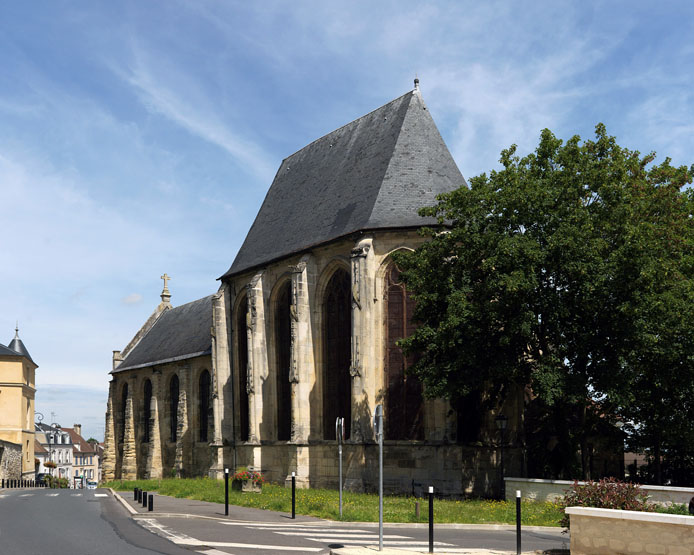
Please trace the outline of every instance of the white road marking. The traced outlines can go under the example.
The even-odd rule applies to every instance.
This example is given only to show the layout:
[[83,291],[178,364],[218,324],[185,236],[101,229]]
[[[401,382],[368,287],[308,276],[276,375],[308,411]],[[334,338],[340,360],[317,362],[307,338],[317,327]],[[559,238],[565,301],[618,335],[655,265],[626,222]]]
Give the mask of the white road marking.
[[51,494],[47,494],[47,496],[51,497],[55,497],[59,496],[59,493],[53,493]]
[[[323,538],[343,538],[343,537],[359,539],[371,539],[375,538],[378,539],[378,534],[366,532],[361,534],[354,534],[353,532],[333,533],[325,533],[322,531],[316,531],[311,533],[318,534]],[[276,531],[275,533],[282,535],[295,536],[307,536],[307,532],[294,532]],[[408,536],[396,535],[384,535],[384,539],[412,539]]]
[[254,529],[259,530],[266,530],[275,531],[278,533],[284,533],[280,531],[289,529],[311,533],[312,532],[330,533],[361,534],[370,534],[377,533],[369,530],[346,528],[330,528],[319,526],[307,526],[295,525],[288,528],[284,527],[284,525],[273,526],[264,526],[255,526]]
[[194,539],[188,540],[171,540],[180,545],[188,545],[190,546],[201,545],[217,547],[231,547],[247,549],[258,549],[278,551],[297,551],[306,553],[307,552],[318,552],[323,551],[323,548],[300,547],[277,545],[267,545],[240,543],[226,542],[202,541]]
[[[378,536],[372,540],[346,538],[342,539],[328,538],[306,537],[305,539],[312,541],[324,543],[357,544],[367,546],[374,545],[378,545]],[[409,546],[415,548],[419,548],[428,547],[428,541],[424,542],[418,542],[411,539],[408,541],[384,541],[384,544],[390,547],[395,546]],[[434,542],[434,546],[444,547],[445,546],[451,546],[454,544],[450,544],[441,542]]]
[[199,553],[206,555],[231,555],[227,552],[225,552],[214,549],[211,549],[207,550],[200,550],[196,552]]
[[77,493],[75,494],[71,494],[72,497],[81,497],[82,495],[81,493]]
[[108,497],[108,494],[99,493],[95,493],[94,496],[95,497]]
[[138,519],[138,522],[150,531],[159,535],[179,545],[191,546],[230,547],[249,549],[260,549],[278,551],[318,552],[324,550],[321,548],[299,547],[288,546],[268,545],[227,542],[222,542],[202,541],[180,533],[175,533],[169,528],[161,524],[156,519]]
[[32,493],[28,493],[30,494],[21,494],[20,497],[29,497],[35,495]]

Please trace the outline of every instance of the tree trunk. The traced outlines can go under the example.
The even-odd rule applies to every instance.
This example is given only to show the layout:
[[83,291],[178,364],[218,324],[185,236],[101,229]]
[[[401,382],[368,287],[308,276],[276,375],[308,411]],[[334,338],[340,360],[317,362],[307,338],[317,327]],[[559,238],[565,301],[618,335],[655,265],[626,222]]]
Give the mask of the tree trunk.
[[660,437],[656,437],[655,441],[654,450],[654,467],[655,479],[656,485],[662,485],[662,480],[661,457],[661,444]]
[[586,424],[586,404],[582,403],[580,410],[580,420],[579,424],[580,428],[580,444],[581,458],[582,480],[588,480],[591,478],[590,473],[588,446]]

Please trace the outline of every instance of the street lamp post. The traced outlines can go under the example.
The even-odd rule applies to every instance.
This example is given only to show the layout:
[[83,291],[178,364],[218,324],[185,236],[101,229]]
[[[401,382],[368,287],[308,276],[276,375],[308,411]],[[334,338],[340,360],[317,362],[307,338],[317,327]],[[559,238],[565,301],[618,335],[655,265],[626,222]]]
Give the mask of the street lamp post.
[[504,467],[504,455],[505,433],[508,422],[508,417],[503,414],[499,414],[495,419],[496,426],[499,431],[501,436],[500,447],[500,466],[499,470],[500,474],[500,496],[502,500],[505,499]]

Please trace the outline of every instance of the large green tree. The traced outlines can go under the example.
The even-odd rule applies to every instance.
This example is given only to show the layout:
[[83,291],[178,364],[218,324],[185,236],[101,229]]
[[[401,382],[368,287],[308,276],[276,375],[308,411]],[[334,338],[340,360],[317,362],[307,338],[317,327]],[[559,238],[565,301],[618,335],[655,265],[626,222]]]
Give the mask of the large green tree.
[[437,217],[441,226],[421,230],[430,239],[414,252],[397,256],[404,278],[416,300],[417,331],[402,343],[406,351],[419,353],[412,370],[422,381],[428,396],[460,399],[483,390],[501,399],[512,385],[531,387],[533,395],[548,408],[571,406],[577,416],[583,471],[587,475],[586,444],[591,408],[611,409],[636,421],[636,432],[646,430],[639,423],[646,420],[662,434],[673,418],[662,418],[664,403],[681,399],[683,390],[666,386],[686,376],[688,391],[694,394],[693,326],[694,241],[693,198],[685,185],[691,182],[692,169],[671,166],[668,159],[656,166],[653,154],[646,156],[619,146],[600,123],[593,141],[574,136],[565,143],[545,129],[535,152],[519,158],[514,145],[500,154],[503,169],[471,178],[468,186],[440,197],[438,205],[422,210],[422,215]]

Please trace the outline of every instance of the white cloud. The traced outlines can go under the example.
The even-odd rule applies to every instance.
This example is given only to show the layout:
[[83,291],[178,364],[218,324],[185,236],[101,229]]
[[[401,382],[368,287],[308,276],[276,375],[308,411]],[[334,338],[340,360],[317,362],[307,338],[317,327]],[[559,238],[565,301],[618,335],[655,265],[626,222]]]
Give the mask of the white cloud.
[[196,85],[194,77],[186,75],[185,71],[169,62],[162,72],[161,65],[151,61],[145,49],[134,42],[132,49],[134,60],[126,70],[111,61],[109,65],[113,72],[134,88],[143,105],[151,112],[164,116],[192,134],[225,150],[249,173],[266,180],[272,177],[274,165],[260,147],[246,137],[236,134],[223,121],[218,106],[210,105],[210,97]]
[[143,297],[139,294],[137,293],[133,293],[128,295],[122,299],[122,303],[128,305],[137,304],[141,302]]

